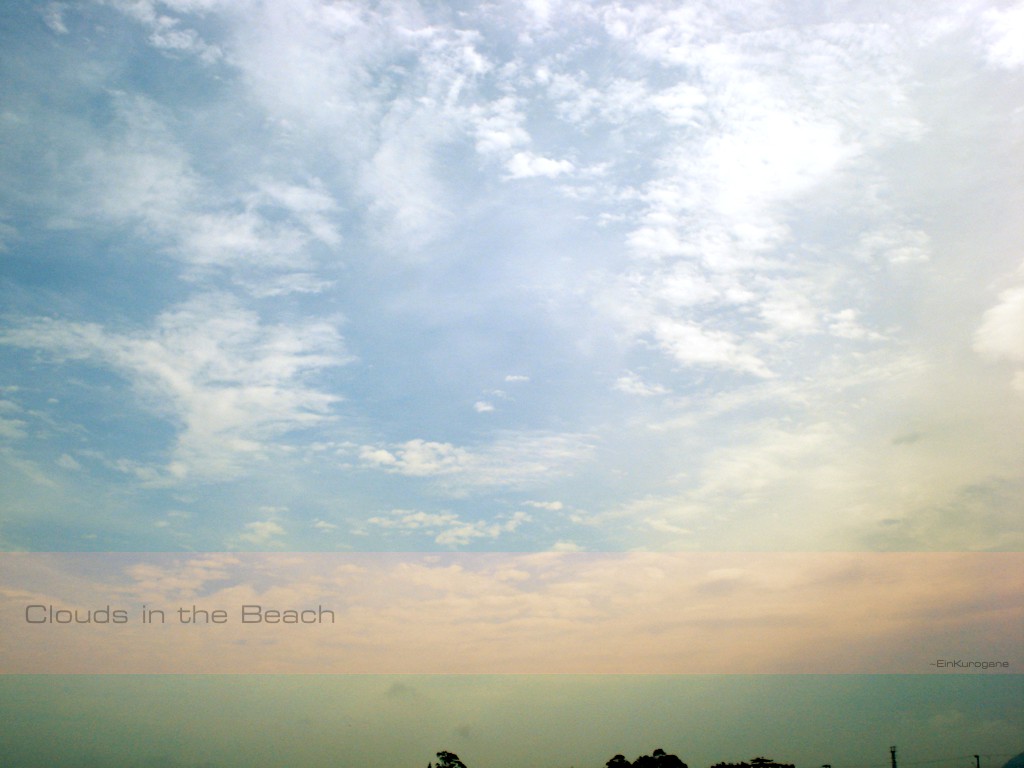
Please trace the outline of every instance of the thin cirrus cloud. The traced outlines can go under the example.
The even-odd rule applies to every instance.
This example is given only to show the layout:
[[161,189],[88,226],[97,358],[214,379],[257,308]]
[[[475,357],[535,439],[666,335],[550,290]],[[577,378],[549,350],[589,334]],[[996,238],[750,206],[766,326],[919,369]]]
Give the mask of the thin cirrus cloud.
[[[1023,536],[1013,514],[1021,499],[1020,186],[1004,159],[1019,151],[1017,8],[892,9],[866,1],[831,11],[768,2],[725,11],[713,3],[540,3],[459,9],[408,2],[372,4],[188,2],[105,2],[17,9],[8,43],[0,232],[4,250],[0,456],[13,500],[0,539],[13,548],[418,548],[613,549],[1014,549]],[[433,527],[401,525],[383,510],[408,510]],[[73,500],[105,510],[93,519],[72,517]],[[558,499],[563,508],[529,506],[529,499]]]
[[193,473],[208,477],[227,476],[240,472],[247,459],[263,456],[273,439],[290,431],[306,428],[330,418],[330,409],[339,397],[302,385],[304,374],[349,361],[334,324],[321,320],[298,326],[263,326],[255,314],[243,309],[229,296],[209,295],[198,297],[157,317],[155,327],[145,333],[111,333],[95,324],[43,320],[3,331],[4,344],[41,350],[58,361],[77,360],[108,366],[131,381],[143,402],[182,424],[169,464],[158,475],[166,483]]
[[571,472],[573,465],[585,462],[593,452],[593,446],[588,443],[586,436],[574,435],[552,435],[511,434],[498,436],[491,444],[473,450],[451,444],[415,439],[389,448],[360,447],[359,458],[365,466],[379,468],[391,473],[415,477],[435,477],[458,484],[474,486],[536,484],[555,475]]
[[418,511],[394,510],[388,515],[371,517],[367,522],[368,526],[404,532],[424,532],[434,537],[434,542],[442,547],[449,548],[467,544],[478,538],[496,539],[503,534],[513,532],[522,524],[531,520],[530,515],[521,511],[514,513],[506,518],[493,521],[464,521],[455,513],[426,513]]

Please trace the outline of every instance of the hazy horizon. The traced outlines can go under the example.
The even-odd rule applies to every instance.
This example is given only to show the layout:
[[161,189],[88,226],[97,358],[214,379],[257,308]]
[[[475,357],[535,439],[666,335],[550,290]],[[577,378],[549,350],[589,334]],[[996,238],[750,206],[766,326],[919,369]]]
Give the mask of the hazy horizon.
[[898,746],[898,767],[973,768],[973,754],[982,754],[982,768],[996,768],[1021,751],[1021,724],[1024,720],[1024,677],[863,675],[709,675],[687,676],[558,675],[156,676],[0,676],[0,712],[8,725],[0,735],[0,746],[10,767],[46,764],[70,768],[138,766],[240,768],[302,764],[309,767],[349,765],[388,768],[424,766],[439,750],[453,751],[471,768],[599,768],[619,752],[630,760],[661,747],[693,768],[707,768],[720,761],[743,761],[762,755],[803,768],[889,768],[889,746]]

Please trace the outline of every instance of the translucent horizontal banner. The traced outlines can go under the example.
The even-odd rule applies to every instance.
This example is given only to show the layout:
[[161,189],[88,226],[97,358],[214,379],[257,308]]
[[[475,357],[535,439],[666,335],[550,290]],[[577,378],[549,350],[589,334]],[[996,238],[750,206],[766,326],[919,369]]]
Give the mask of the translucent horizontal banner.
[[1024,554],[1015,553],[741,553],[723,553],[339,554],[251,553],[0,553],[0,673],[549,673],[1019,673],[1024,671]]

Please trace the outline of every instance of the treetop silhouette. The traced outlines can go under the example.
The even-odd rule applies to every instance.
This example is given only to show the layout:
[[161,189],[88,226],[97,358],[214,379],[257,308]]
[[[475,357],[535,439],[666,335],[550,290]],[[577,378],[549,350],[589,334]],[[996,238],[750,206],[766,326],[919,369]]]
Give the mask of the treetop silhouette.
[[438,759],[436,766],[432,766],[429,762],[427,768],[467,768],[463,762],[459,758],[456,754],[446,751],[441,751],[435,754]]
[[658,748],[650,755],[641,755],[631,764],[622,754],[617,754],[606,763],[606,768],[688,768],[686,764],[677,756],[673,754],[667,754],[663,749]]
[[[632,763],[622,754],[616,754],[606,762],[605,768],[688,768],[687,764],[682,761],[678,756],[666,753],[664,749],[658,748],[649,755],[638,756]],[[770,758],[759,756],[751,759],[749,763],[744,761],[739,763],[719,762],[710,768],[795,768],[794,764],[778,762]],[[429,761],[426,768],[468,768],[455,753],[445,751],[436,752],[437,762],[432,765]]]
[[750,763],[745,762],[733,763],[721,762],[716,764],[711,768],[795,768],[794,764],[780,763],[765,757],[756,757],[751,759]]

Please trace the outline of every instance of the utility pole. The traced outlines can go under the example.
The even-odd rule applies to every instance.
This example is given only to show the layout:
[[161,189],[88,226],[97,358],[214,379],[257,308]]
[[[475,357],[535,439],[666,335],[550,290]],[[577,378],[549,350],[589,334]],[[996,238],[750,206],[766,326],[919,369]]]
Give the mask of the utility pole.
[[896,746],[890,746],[891,760],[891,768],[897,768],[896,751]]

